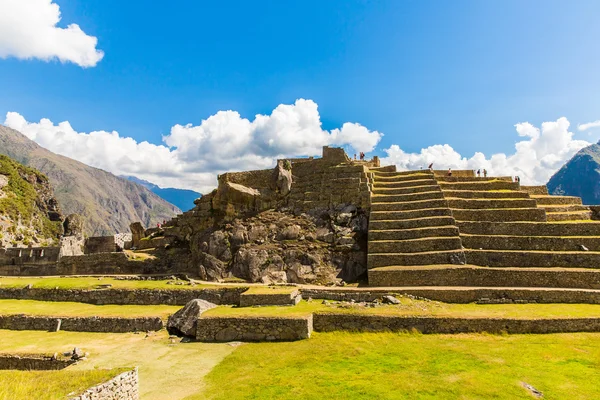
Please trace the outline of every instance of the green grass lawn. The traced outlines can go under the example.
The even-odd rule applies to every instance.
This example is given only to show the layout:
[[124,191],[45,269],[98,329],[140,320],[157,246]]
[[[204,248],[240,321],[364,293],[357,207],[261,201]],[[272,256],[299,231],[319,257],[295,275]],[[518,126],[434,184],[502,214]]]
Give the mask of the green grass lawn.
[[73,278],[49,277],[0,277],[0,288],[7,287],[23,288],[30,284],[35,288],[53,289],[57,287],[63,289],[94,289],[101,285],[111,284],[112,288],[127,289],[166,289],[175,290],[179,289],[184,290],[194,289],[195,290],[209,288],[218,288],[223,286],[204,284],[189,285],[187,281],[181,281],[185,284],[179,285],[167,284],[168,280],[120,280],[112,278],[102,277],[77,277]]
[[22,371],[0,370],[0,399],[4,400],[25,399],[47,400],[54,399],[65,399],[81,393],[91,387],[107,381],[119,374],[126,371],[126,369],[107,370],[97,369],[98,370],[74,371],[69,370],[61,371]]
[[543,392],[545,399],[600,399],[600,334],[504,335],[465,334],[461,335],[430,335],[382,333],[337,333],[316,333],[310,340],[288,343],[268,343],[248,344],[240,347],[212,370],[206,377],[207,388],[204,392],[188,397],[187,400],[272,399],[284,400],[321,399],[386,399],[530,399],[534,398],[521,384],[526,383]]
[[180,306],[157,305],[95,305],[83,303],[69,302],[47,302],[31,300],[0,300],[0,315],[7,315],[20,314],[44,316],[64,316],[62,317],[75,316],[136,317],[143,317],[145,316],[166,318],[181,308]]
[[451,304],[432,301],[416,300],[405,297],[400,297],[402,304],[398,305],[383,305],[375,308],[361,307],[355,306],[346,308],[323,305],[321,300],[315,300],[311,302],[303,301],[296,306],[233,307],[229,306],[222,306],[206,311],[202,316],[237,316],[242,315],[265,316],[302,316],[317,312],[330,312],[387,315],[413,316],[464,317],[469,318],[488,317],[499,318],[565,318],[600,317],[600,305],[592,304],[479,304],[472,303],[468,304]]
[[261,295],[270,294],[290,294],[295,291],[298,291],[299,288],[295,286],[275,285],[277,286],[249,286],[248,290],[243,293],[248,294],[257,294]]

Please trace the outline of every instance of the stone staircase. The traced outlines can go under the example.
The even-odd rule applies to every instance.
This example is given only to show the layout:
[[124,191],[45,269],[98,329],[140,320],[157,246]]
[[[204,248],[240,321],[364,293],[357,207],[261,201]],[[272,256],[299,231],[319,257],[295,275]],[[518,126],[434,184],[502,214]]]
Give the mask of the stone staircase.
[[572,288],[600,289],[600,222],[590,221],[590,210],[581,204],[580,198],[564,196],[550,196],[544,187],[523,187],[507,178],[476,178],[471,171],[459,171],[457,176],[450,177],[428,171],[397,172],[373,170],[373,185],[368,260],[370,286],[442,286]]

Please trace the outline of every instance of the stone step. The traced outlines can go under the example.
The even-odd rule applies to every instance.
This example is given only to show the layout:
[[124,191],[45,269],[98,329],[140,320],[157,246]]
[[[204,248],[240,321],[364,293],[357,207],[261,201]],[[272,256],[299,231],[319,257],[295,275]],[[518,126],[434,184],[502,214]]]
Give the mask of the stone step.
[[408,174],[403,174],[395,173],[389,174],[375,174],[375,183],[384,182],[388,182],[392,183],[393,182],[398,183],[412,181],[414,180],[433,179],[433,175],[431,174],[418,173]]
[[402,194],[375,194],[371,196],[371,204],[378,203],[401,202],[425,200],[443,199],[444,197],[440,189],[436,191],[422,192],[418,193]]
[[600,251],[600,236],[582,236],[563,237],[551,236],[503,236],[499,235],[495,236],[461,234],[462,243],[465,248],[474,249],[513,250],[537,250],[560,251],[581,251],[583,246],[592,251]]
[[400,211],[371,211],[370,216],[370,220],[400,220],[421,218],[432,217],[438,217],[445,216],[452,217],[452,211],[448,208],[431,208],[427,209],[416,210]]
[[505,190],[509,190],[518,191],[520,187],[518,183],[514,182],[504,181],[493,181],[471,182],[448,182],[438,181],[438,183],[443,190],[470,190],[474,191]]
[[527,199],[531,197],[528,193],[521,191],[516,191],[512,190],[506,191],[490,191],[480,190],[476,191],[472,190],[444,190],[444,195],[447,199],[456,198],[466,198],[473,199],[471,198],[488,199],[504,199],[502,198],[511,199]]
[[507,209],[530,208],[536,208],[537,204],[535,200],[529,199],[449,199],[448,202],[449,207],[453,209],[501,209],[509,208]]
[[426,186],[437,185],[436,180],[432,179],[419,179],[417,180],[410,180],[398,182],[391,182],[376,180],[374,183],[374,188],[406,188],[416,186]]
[[368,245],[368,249],[369,253],[411,253],[437,251],[452,250],[458,250],[462,249],[461,239],[457,236],[453,237],[429,237],[412,239],[396,240],[369,240]]
[[393,266],[368,269],[369,286],[468,286],[491,287],[510,287],[514,288],[525,287],[568,288],[600,289],[600,269],[556,268],[494,268],[469,265],[433,265],[429,266]]
[[404,177],[418,175],[423,175],[433,177],[434,175],[433,173],[427,170],[423,170],[401,171],[374,171],[370,170],[369,172],[373,172],[373,175],[377,178],[375,179],[390,177]]
[[531,195],[549,195],[548,190],[546,186],[544,185],[540,185],[542,186],[521,186],[521,190],[525,191]]
[[431,237],[459,237],[459,229],[455,226],[450,224],[446,226],[431,226],[408,229],[395,229],[375,230],[370,226],[368,237],[369,241],[384,240],[398,240],[413,239]]
[[537,201],[538,205],[571,205],[569,204],[577,205],[581,205],[582,201],[580,197],[570,196],[565,196],[543,195],[532,195],[529,196]]
[[[476,171],[470,170],[452,170],[452,176],[455,177],[465,177],[474,178],[476,177],[475,172]],[[433,171],[435,176],[438,177],[444,177],[448,176],[448,171],[449,170],[446,169],[442,170],[435,170]]]
[[600,221],[578,223],[542,222],[488,222],[466,221],[455,222],[459,228],[461,233],[480,235],[500,235],[523,236],[600,236]]
[[481,250],[469,249],[464,251],[469,264],[494,267],[511,267],[526,268],[530,267],[551,268],[555,267],[566,268],[600,268],[600,252],[584,251],[564,251],[560,252],[548,251],[520,250]]
[[[487,304],[524,303],[554,303],[577,304],[600,304],[600,289],[561,288],[531,287],[505,287],[451,286],[371,286],[363,288],[311,288],[301,290],[314,299],[343,300],[349,301],[351,299],[356,302],[365,301],[372,301],[386,295],[399,295],[410,296],[448,303],[466,304],[471,303]],[[372,276],[370,280],[375,280],[386,275],[382,270],[386,268],[388,277],[391,271],[386,267],[371,270]]]
[[435,176],[439,183],[446,182],[490,182],[497,181],[512,182],[512,177],[478,177],[456,176]]
[[436,183],[435,185],[415,186],[399,188],[389,187],[373,187],[373,194],[378,195],[399,195],[415,193],[419,193],[437,191],[441,190],[439,186]]
[[[389,166],[377,167],[370,167],[368,168],[368,172],[374,172],[372,173],[383,172],[396,172],[396,166],[394,165],[387,165]],[[409,171],[404,171],[407,172],[411,172]]]
[[453,209],[452,214],[457,221],[485,221],[496,222],[519,221],[535,221],[542,222],[546,221],[546,214],[544,210],[539,208],[528,208],[508,209],[487,209],[477,210]]
[[412,253],[369,253],[367,257],[367,264],[369,269],[386,266],[403,265],[421,265],[444,264],[457,264],[464,261],[464,252],[461,250],[447,250],[445,251],[439,251]]
[[545,209],[547,213],[553,213],[558,212],[562,213],[567,212],[573,212],[590,211],[588,206],[581,205],[571,204],[569,205],[538,205],[538,207]]
[[578,220],[586,221],[591,219],[591,211],[579,211],[575,212],[546,212],[547,217],[547,221],[553,221],[551,222],[562,221],[580,221]]
[[431,200],[425,200],[402,202],[378,203],[371,203],[371,211],[395,211],[416,210],[434,208],[439,208],[448,207],[448,202],[444,199],[435,199]]
[[455,220],[450,216],[433,216],[431,217],[416,218],[400,220],[374,220],[372,217],[369,222],[369,232],[380,230],[408,230],[418,228],[440,227],[455,226]]

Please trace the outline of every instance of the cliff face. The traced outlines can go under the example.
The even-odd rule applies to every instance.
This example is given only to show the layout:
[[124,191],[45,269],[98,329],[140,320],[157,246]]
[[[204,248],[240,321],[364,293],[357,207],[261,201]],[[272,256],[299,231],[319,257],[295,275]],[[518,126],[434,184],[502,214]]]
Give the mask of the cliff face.
[[99,169],[91,167],[69,158],[55,154],[41,147],[19,132],[0,125],[0,153],[8,156],[27,166],[35,168],[45,174],[54,188],[57,200],[65,214],[79,214],[85,219],[85,231],[91,236],[109,235],[119,232],[128,232],[130,222],[140,221],[147,226],[153,226],[180,213],[179,209],[142,186]]
[[62,215],[48,178],[39,172],[20,164],[8,157],[0,155],[0,247],[39,245],[48,245],[55,244],[62,233]]
[[551,177],[547,185],[550,194],[574,196],[581,197],[584,204],[589,205],[595,205],[600,204],[600,144],[593,144],[581,150],[577,153],[558,171]]

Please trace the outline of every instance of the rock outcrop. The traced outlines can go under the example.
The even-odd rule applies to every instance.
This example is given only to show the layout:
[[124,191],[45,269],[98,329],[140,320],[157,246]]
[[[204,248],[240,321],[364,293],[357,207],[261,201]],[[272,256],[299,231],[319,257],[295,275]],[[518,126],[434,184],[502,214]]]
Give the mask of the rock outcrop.
[[170,334],[181,336],[195,337],[196,335],[198,319],[202,313],[212,308],[216,307],[216,305],[207,301],[199,299],[194,299],[189,302],[181,309],[169,317],[167,324],[167,329]]

